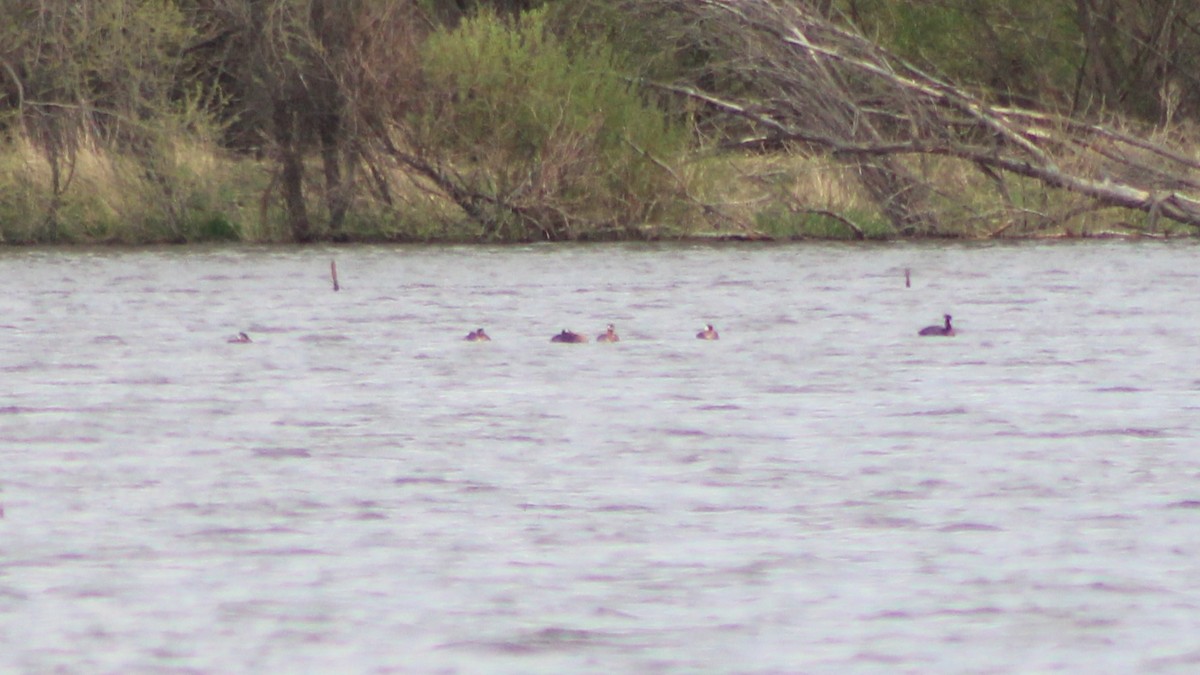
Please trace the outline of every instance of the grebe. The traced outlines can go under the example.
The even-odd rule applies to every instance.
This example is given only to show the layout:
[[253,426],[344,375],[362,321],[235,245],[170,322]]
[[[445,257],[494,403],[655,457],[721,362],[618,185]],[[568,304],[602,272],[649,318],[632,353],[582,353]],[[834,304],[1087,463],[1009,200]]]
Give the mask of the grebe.
[[944,326],[933,325],[925,327],[919,331],[919,336],[953,336],[956,334],[954,329],[951,324],[952,316],[947,313],[944,317]]
[[244,332],[239,332],[236,336],[229,339],[226,342],[234,344],[250,343],[252,342],[251,338]]
[[490,335],[489,337],[482,327],[476,330],[468,333],[464,340],[474,342],[491,341]]
[[611,323],[607,325],[606,332],[597,336],[596,341],[599,342],[619,342],[619,337],[615,331],[615,326]]
[[704,340],[715,340],[719,339],[719,336],[712,324],[706,324],[705,329],[697,333],[696,338]]
[[588,340],[585,335],[577,333],[564,329],[562,332],[552,337],[550,342],[565,343],[586,343]]

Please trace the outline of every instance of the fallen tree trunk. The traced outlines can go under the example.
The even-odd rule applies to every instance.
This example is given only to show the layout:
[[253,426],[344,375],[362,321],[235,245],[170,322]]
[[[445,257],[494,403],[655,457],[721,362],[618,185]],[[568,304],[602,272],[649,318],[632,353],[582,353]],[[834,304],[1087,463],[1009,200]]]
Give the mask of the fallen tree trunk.
[[1103,207],[1145,212],[1147,228],[1152,230],[1160,217],[1194,228],[1200,227],[1200,162],[1143,136],[1051,114],[994,106],[971,92],[923,72],[799,0],[628,0],[627,9],[677,27],[673,41],[712,54],[705,77],[689,83],[646,83],[701,102],[712,111],[741,120],[755,137],[738,139],[731,145],[769,147],[800,146],[830,155],[854,166],[860,183],[899,234],[942,234],[937,208],[947,200],[932,174],[921,171],[921,157],[944,157],[967,162],[986,175],[997,193],[996,207],[987,212],[1013,218],[1027,212],[1012,205],[1006,177],[1032,179],[1051,191],[1066,191],[1092,203],[1088,209],[1073,205],[1068,211],[1079,214]]

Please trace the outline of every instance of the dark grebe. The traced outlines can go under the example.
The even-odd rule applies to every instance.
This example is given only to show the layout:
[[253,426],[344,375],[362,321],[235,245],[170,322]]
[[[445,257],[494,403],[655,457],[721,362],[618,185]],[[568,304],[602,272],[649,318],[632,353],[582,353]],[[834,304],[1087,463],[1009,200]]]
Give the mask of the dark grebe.
[[467,341],[478,342],[487,341],[491,341],[491,338],[485,332],[483,328],[476,329],[477,330],[469,332],[467,336],[463,339]]
[[919,336],[953,336],[956,334],[951,324],[952,317],[947,313],[944,317],[944,326],[933,325],[925,327],[919,331]]
[[584,335],[564,329],[562,332],[552,337],[550,342],[565,343],[586,343],[589,339]]
[[227,340],[228,343],[239,344],[252,342],[251,338],[244,332],[239,332],[236,336]]
[[610,323],[607,326],[606,332],[599,335],[596,339],[597,342],[619,342],[619,337],[615,331],[614,325]]
[[715,340],[719,339],[719,336],[712,324],[706,324],[705,329],[697,333],[696,338],[704,340]]

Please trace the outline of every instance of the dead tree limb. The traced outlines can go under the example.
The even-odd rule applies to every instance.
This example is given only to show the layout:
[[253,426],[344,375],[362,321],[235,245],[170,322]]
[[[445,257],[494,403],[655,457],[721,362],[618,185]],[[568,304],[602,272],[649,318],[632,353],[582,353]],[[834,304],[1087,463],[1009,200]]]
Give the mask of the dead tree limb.
[[796,141],[858,167],[857,177],[899,234],[938,233],[940,224],[932,197],[939,194],[934,178],[912,161],[921,157],[949,157],[979,166],[997,191],[999,211],[1017,212],[1003,176],[1030,178],[1048,190],[1070,192],[1090,200],[1096,208],[1118,208],[1143,212],[1151,224],[1162,218],[1200,229],[1200,162],[1147,137],[1049,113],[994,106],[968,90],[927,74],[799,0],[627,0],[627,9],[656,17],[669,16],[679,32],[672,40],[712,55],[706,77],[683,83],[653,83],[655,87],[698,101],[714,113],[739,120],[767,147],[786,147]]

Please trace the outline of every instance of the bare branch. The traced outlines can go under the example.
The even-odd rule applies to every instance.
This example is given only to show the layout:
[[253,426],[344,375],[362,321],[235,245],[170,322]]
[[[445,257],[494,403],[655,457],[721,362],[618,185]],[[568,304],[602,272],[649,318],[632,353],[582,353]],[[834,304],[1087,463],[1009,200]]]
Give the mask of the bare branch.
[[[696,84],[656,83],[650,85],[705,104],[712,111],[750,124],[754,138],[735,142],[777,148],[796,141],[857,166],[858,179],[897,231],[938,231],[934,196],[944,202],[947,194],[918,160],[923,157],[947,157],[975,164],[996,187],[1001,210],[1014,214],[994,235],[1007,230],[1020,214],[1002,177],[1006,174],[1032,179],[1048,189],[1071,192],[1090,200],[1096,208],[1116,207],[1148,213],[1151,226],[1160,218],[1200,228],[1200,161],[1144,137],[1092,123],[1048,114],[993,105],[964,89],[923,72],[847,28],[835,24],[802,2],[785,0],[629,0],[635,6],[673,14],[687,29],[679,39],[697,40],[706,50],[724,55],[727,61],[716,61],[717,72],[738,83],[745,93],[717,95],[699,78]],[[962,196],[958,210],[970,208]]]

